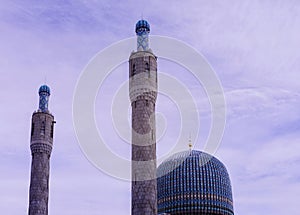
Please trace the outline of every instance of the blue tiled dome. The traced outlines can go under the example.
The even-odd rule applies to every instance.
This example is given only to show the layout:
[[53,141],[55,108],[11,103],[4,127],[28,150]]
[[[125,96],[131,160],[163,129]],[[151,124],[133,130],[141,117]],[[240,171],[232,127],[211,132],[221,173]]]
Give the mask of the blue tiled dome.
[[139,20],[136,24],[135,32],[137,33],[142,30],[142,31],[147,30],[145,31],[150,32],[150,27],[149,23],[145,20],[141,19],[143,20]]
[[50,88],[46,85],[42,85],[39,89],[39,94],[43,92],[45,92],[49,94],[50,96]]
[[225,167],[218,159],[204,152],[192,150],[194,151],[186,151],[175,154],[164,161],[157,169],[158,209],[158,213],[177,214],[188,214],[221,215],[234,215],[231,185],[229,176]]

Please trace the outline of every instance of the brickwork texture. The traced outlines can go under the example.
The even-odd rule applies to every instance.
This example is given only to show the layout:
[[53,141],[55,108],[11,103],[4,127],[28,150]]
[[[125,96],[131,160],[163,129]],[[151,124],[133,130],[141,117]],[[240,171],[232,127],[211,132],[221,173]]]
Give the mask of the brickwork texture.
[[28,215],[48,215],[48,207],[49,185],[49,165],[50,157],[52,149],[54,128],[54,118],[51,114],[43,112],[35,112],[32,117],[31,136],[31,140],[30,145],[32,157],[31,170],[30,186],[29,195],[29,206]]
[[132,109],[132,168],[131,172],[132,178],[132,215],[157,215],[157,192],[156,169],[156,137],[155,114],[155,105],[157,94],[157,64],[155,55],[149,51],[139,51],[131,54],[129,61],[129,92]]

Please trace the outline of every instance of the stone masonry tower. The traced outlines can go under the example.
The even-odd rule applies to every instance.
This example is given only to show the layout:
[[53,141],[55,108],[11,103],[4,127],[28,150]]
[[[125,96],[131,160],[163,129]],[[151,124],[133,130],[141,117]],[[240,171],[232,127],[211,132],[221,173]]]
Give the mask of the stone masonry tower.
[[155,106],[157,95],[157,59],[156,57],[149,48],[148,37],[150,30],[150,26],[146,20],[141,20],[137,22],[135,31],[137,35],[137,51],[132,51],[129,61],[129,91],[132,109],[132,168],[131,172],[132,180],[132,215],[157,215],[157,193],[156,170],[156,136],[155,113]]
[[49,181],[49,164],[53,141],[54,125],[55,121],[53,116],[48,110],[48,104],[50,93],[50,89],[47,85],[42,85],[39,90],[39,109],[33,113],[32,117],[31,134],[31,138],[30,145],[32,157],[31,172],[30,186],[29,197],[29,208],[28,215],[48,215],[48,203]]

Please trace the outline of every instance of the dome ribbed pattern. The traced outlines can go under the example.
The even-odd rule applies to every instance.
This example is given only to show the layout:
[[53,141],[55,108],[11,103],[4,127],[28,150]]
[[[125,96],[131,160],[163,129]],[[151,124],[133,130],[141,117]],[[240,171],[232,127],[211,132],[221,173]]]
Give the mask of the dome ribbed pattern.
[[42,85],[39,89],[39,94],[43,92],[48,93],[50,96],[50,88],[46,85]]
[[138,34],[139,33],[143,31],[145,31],[149,33],[150,31],[150,27],[149,23],[145,20],[141,19],[143,20],[139,20],[136,24],[135,32]]
[[208,214],[212,215],[216,214],[223,215],[233,215],[233,204],[231,186],[229,176],[225,167],[218,159],[204,152],[192,150],[194,151],[186,151],[178,153],[170,157],[166,160],[158,167],[157,172],[158,178],[157,183],[158,187],[158,213],[177,214]]

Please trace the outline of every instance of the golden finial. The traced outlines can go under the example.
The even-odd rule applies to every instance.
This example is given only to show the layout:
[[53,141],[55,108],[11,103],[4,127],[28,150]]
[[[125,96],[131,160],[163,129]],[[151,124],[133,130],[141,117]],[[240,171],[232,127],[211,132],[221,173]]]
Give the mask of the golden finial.
[[192,146],[191,133],[189,136],[189,142],[188,147],[189,145],[189,150],[192,151]]

